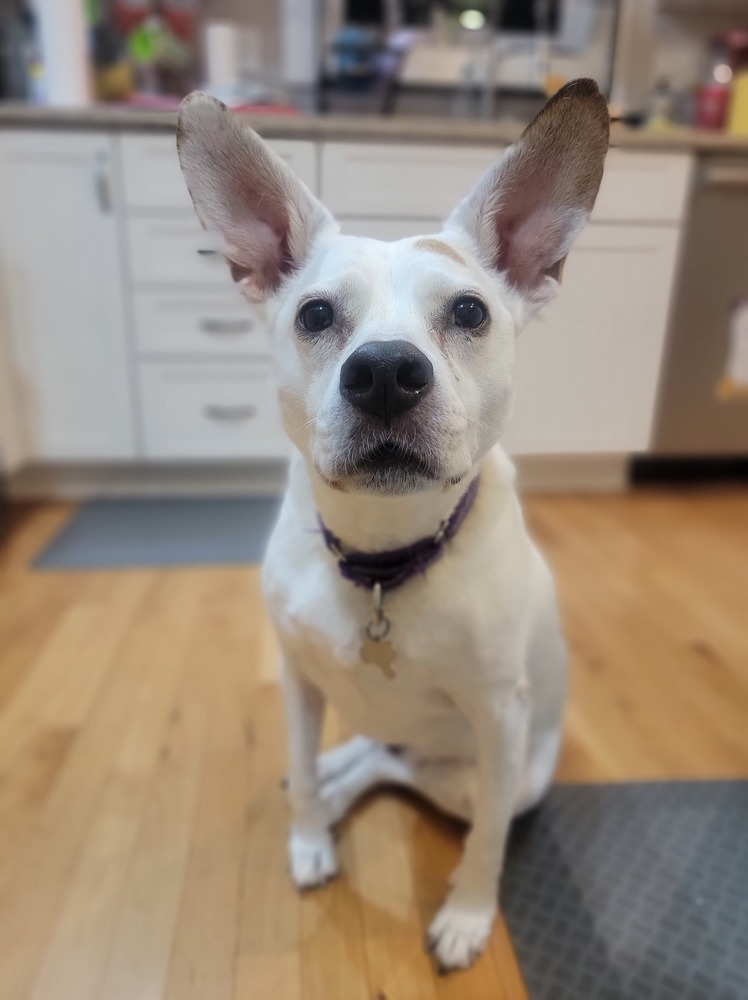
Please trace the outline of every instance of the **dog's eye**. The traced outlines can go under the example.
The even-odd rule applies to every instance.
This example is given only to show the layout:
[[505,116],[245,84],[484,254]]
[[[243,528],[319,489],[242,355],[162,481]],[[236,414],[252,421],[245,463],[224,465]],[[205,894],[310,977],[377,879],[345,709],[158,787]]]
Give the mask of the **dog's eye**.
[[330,303],[325,300],[319,299],[304,304],[299,313],[299,320],[304,329],[311,333],[318,333],[330,327],[334,320],[334,316],[333,309]]
[[481,301],[474,297],[470,296],[465,296],[456,301],[453,308],[453,316],[454,322],[457,327],[469,329],[476,329],[485,321],[487,313],[486,308]]

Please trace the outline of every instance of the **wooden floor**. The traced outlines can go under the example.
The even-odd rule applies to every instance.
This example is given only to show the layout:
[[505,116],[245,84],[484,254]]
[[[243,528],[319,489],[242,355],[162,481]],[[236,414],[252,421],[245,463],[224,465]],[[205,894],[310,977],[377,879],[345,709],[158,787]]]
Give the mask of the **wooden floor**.
[[[439,979],[421,949],[422,938],[459,851],[460,830],[430,812],[389,794],[364,804],[340,832],[343,877],[324,890],[301,898],[290,888],[284,864],[286,808],[279,784],[284,768],[282,722],[275,676],[276,648],[262,609],[256,568],[103,572],[31,573],[27,561],[69,515],[63,506],[32,508],[21,518],[0,557],[0,999],[5,1000],[240,1000],[434,1000],[438,998],[521,998],[526,995],[504,925],[497,927],[487,953],[471,972]],[[627,497],[537,497],[526,503],[532,529],[555,569],[572,653],[574,679],[560,780],[748,776],[748,492],[689,494],[642,493]],[[340,735],[331,719],[327,739]]]

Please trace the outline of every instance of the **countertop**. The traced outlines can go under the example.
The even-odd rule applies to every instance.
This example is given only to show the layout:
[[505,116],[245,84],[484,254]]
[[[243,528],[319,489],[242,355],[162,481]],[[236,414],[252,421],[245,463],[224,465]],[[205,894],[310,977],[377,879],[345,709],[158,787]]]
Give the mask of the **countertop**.
[[[516,140],[523,128],[522,123],[499,120],[489,121],[393,115],[388,117],[352,115],[263,115],[241,116],[264,137],[322,141],[326,140],[419,142],[481,144],[507,144]],[[0,127],[98,128],[132,130],[174,130],[176,122],[176,112],[152,111],[106,105],[64,108],[0,102]],[[611,128],[611,147],[665,152],[678,151],[718,154],[748,154],[748,136],[733,136],[679,127],[666,132],[647,131],[616,124]]]

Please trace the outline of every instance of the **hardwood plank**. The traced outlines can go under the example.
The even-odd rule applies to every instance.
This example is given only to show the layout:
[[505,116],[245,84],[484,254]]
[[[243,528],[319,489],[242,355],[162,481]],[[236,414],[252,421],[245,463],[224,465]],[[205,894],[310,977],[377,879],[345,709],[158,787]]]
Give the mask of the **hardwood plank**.
[[746,495],[642,493],[627,497],[586,497],[536,498],[529,502],[530,520],[555,567],[572,653],[572,696],[560,777],[578,779],[738,776],[748,769],[744,731],[748,639],[741,625],[740,596],[748,585],[745,563],[739,559],[748,524]]
[[298,1000],[302,997],[301,934],[301,899],[287,874],[286,845],[288,814],[284,792],[280,784],[285,768],[282,710],[277,686],[255,683],[251,694],[252,720],[248,733],[253,749],[253,776],[250,804],[246,818],[245,862],[240,883],[239,929],[235,991],[236,1000],[263,1000],[267,997],[275,996]]
[[133,997],[152,1000],[163,997],[167,983],[171,950],[178,914],[190,844],[190,835],[203,747],[202,734],[205,724],[205,709],[188,697],[171,711],[168,731],[161,748],[154,778],[144,812],[138,842],[126,883],[121,915],[115,934],[112,952],[100,993],[109,1000],[129,1000]]
[[[103,791],[111,760],[131,721],[137,691],[161,656],[179,656],[180,648],[176,633],[180,620],[172,615],[168,602],[156,592],[149,602],[147,591],[143,598],[142,613],[123,646],[113,658],[107,679],[34,826],[32,834],[19,849],[12,870],[0,892],[0,953],[10,957],[0,964],[0,996],[11,998],[25,996],[50,928],[64,899],[67,886],[84,846]],[[192,585],[188,577],[184,582],[176,581],[175,587],[184,599]],[[189,600],[183,600],[182,608],[189,608]]]
[[193,826],[203,763],[210,706],[205,696],[213,664],[202,638],[201,616],[204,610],[209,619],[216,573],[207,570],[184,575],[170,571],[164,575],[164,589],[171,592],[178,583],[189,580],[193,591],[191,604],[175,603],[172,612],[180,617],[180,629],[171,653],[182,661],[177,692],[168,716],[143,813],[137,843],[130,863],[120,915],[100,993],[109,1000],[128,1000],[133,997],[156,1000],[166,994],[176,931],[178,926],[192,842]]
[[234,962],[238,941],[240,888],[247,847],[247,819],[254,773],[251,704],[243,695],[257,666],[247,653],[257,645],[264,620],[244,613],[252,600],[257,600],[256,585],[249,586],[246,571],[216,571],[212,590],[201,605],[201,613],[221,627],[214,629],[200,629],[191,655],[196,662],[211,665],[199,675],[199,696],[205,703],[208,720],[205,753],[178,922],[176,926],[166,995],[172,1000],[229,1000],[234,994]]
[[371,995],[369,987],[369,969],[365,946],[361,901],[351,881],[350,874],[356,867],[350,838],[343,835],[338,844],[338,855],[342,874],[330,884],[319,891],[305,894],[301,901],[301,939],[302,995],[305,1000],[367,1000]]
[[425,928],[415,895],[409,843],[414,818],[412,809],[391,796],[379,795],[348,819],[345,832],[352,845],[354,867],[350,877],[354,890],[360,898],[366,957],[371,991],[374,996],[407,997],[417,1000],[433,1000],[435,993],[433,964],[424,951]]
[[[142,684],[133,703],[129,725],[105,778],[103,793],[47,945],[45,959],[32,992],[33,1000],[93,1000],[100,995],[101,984],[125,897],[132,857],[136,848],[148,797],[160,759],[168,750],[168,729],[174,718],[178,682],[184,667],[184,659],[178,655],[160,657],[158,670],[151,673]],[[157,645],[153,652],[164,653]]]

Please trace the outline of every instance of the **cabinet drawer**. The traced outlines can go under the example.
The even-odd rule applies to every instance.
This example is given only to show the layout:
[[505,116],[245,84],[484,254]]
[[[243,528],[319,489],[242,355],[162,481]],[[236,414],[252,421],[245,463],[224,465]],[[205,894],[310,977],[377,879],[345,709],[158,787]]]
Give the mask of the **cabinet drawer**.
[[331,211],[340,215],[444,219],[471,188],[486,169],[502,153],[502,147],[437,147],[426,145],[405,145],[330,143],[323,146],[321,187],[322,199]]
[[603,179],[592,217],[594,222],[678,222],[684,214],[689,191],[692,160],[687,154],[660,154],[652,152],[641,153],[622,150],[613,150],[608,153]]
[[278,458],[287,456],[289,448],[281,424],[274,381],[269,364],[233,365],[152,364],[141,364],[140,377],[146,456],[155,459],[189,458],[200,459]]
[[167,294],[140,292],[135,295],[135,324],[138,349],[146,353],[187,353],[216,355],[249,352],[269,355],[270,345],[264,320],[235,290],[217,294]]
[[[404,219],[444,219],[475,184],[483,173],[503,152],[502,147],[452,148],[421,146],[329,143],[323,148],[321,188],[323,200],[334,213],[355,217],[400,217]],[[691,158],[686,154],[662,154],[612,150],[608,155],[604,177],[593,215],[595,222],[678,222],[684,214],[691,173]]]
[[130,217],[127,221],[131,276],[135,283],[172,283],[223,286],[228,292],[233,286],[228,266],[222,255],[211,252],[211,240],[201,227],[195,216],[191,212],[181,216]]
[[[126,207],[138,209],[193,208],[179,165],[174,136],[125,135],[120,138],[125,200]],[[317,189],[315,144],[309,142],[286,140],[273,140],[269,144],[292,168],[310,188],[314,193]]]

